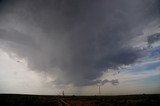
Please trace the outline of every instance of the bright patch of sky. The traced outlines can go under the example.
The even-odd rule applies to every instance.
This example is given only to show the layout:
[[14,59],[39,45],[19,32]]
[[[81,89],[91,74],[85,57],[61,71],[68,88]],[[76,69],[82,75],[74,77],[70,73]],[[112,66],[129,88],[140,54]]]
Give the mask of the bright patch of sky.
[[27,62],[23,59],[17,58],[18,57],[14,54],[12,54],[12,57],[10,56],[5,52],[1,50],[0,51],[0,68],[1,66],[0,75],[0,93],[19,93],[36,94],[52,94],[56,93],[56,90],[51,89],[44,84],[50,81],[50,77],[46,76],[43,75],[43,78],[41,73],[37,73],[34,71],[30,70],[27,66]]

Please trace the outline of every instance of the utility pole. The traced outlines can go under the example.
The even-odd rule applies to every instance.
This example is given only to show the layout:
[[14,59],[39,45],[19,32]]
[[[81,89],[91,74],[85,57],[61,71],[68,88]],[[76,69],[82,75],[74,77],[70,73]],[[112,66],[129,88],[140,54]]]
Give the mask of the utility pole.
[[64,95],[64,90],[62,93],[63,97]]
[[98,88],[98,93],[100,97],[101,94],[101,85],[103,84],[99,83],[97,84]]
[[98,86],[99,90],[99,95],[101,95],[101,91],[100,87],[101,85]]

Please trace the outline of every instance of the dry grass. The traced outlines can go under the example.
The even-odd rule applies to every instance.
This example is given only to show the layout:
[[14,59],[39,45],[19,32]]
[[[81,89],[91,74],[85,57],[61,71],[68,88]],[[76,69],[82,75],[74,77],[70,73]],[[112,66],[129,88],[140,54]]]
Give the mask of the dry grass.
[[7,94],[1,94],[0,97],[0,106],[125,106],[139,106],[146,105],[155,106],[159,106],[160,102],[160,95],[156,94],[152,95],[135,95],[117,96],[52,96],[34,95],[25,95]]

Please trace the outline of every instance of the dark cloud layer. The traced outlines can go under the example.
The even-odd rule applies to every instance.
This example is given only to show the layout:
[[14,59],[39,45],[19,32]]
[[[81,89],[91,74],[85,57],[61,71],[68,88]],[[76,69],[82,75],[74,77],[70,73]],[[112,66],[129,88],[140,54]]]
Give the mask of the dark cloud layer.
[[[127,65],[131,64],[135,62],[137,58],[141,57],[141,51],[132,47],[129,43],[130,40],[138,35],[131,33],[132,30],[138,26],[142,25],[143,26],[152,20],[159,15],[159,0],[122,0],[124,1],[116,0],[48,0],[8,0],[0,2],[0,7],[2,6],[0,13],[0,23],[4,25],[0,27],[0,41],[3,45],[0,47],[9,53],[14,52],[20,57],[26,59],[30,68],[39,71],[43,71],[52,75],[56,77],[55,84],[69,84],[71,83],[77,86],[91,85],[97,83],[92,80],[94,80],[102,75],[102,71],[109,68],[117,69],[120,65]],[[106,80],[101,82],[103,83],[110,82],[114,84],[118,83],[118,80]]]
[[148,43],[150,44],[156,42],[160,40],[160,33],[155,33],[157,34],[150,35],[148,38]]

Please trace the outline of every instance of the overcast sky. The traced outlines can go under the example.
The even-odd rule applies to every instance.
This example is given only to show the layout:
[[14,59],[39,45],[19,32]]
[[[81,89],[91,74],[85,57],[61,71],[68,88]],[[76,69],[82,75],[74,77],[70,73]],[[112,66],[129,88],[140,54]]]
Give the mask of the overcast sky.
[[97,95],[98,91],[97,85],[101,84],[102,93],[103,95],[111,94],[115,94],[160,93],[160,7],[160,0],[0,0],[0,93],[18,93],[41,94],[53,94],[58,95],[64,90],[66,94],[73,95]]

